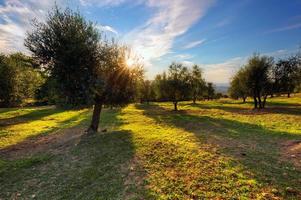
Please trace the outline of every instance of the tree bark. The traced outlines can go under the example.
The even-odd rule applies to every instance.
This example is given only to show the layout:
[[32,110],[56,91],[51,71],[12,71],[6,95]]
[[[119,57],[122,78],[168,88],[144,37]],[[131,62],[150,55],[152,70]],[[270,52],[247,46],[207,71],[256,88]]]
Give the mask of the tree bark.
[[265,108],[266,101],[267,97],[267,95],[265,95],[264,98],[262,108]]
[[94,108],[92,118],[91,124],[88,130],[88,133],[91,134],[95,133],[99,130],[98,129],[100,118],[100,116],[102,108],[103,103],[101,102],[96,102],[94,106]]
[[255,95],[254,98],[254,109],[257,109],[258,105],[257,103],[257,99]]
[[246,101],[246,97],[243,97],[243,103],[247,102]]
[[288,91],[287,97],[290,98],[290,93]]
[[177,107],[177,103],[179,102],[174,102],[174,111],[178,111]]

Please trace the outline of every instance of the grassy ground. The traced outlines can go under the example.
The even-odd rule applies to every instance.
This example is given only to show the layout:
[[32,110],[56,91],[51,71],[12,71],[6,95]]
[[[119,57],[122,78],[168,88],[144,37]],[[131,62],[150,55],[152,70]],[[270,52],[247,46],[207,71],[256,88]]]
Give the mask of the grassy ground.
[[238,101],[224,100],[209,102],[199,102],[196,106],[187,101],[180,104],[180,111],[174,112],[170,103],[156,103],[149,105],[131,105],[121,110],[106,110],[102,115],[101,128],[107,130],[92,136],[82,135],[90,117],[90,110],[77,110],[69,111],[56,109],[52,107],[26,108],[21,110],[11,109],[0,109],[0,199],[150,199],[301,199],[301,189],[300,144],[301,138],[301,97],[270,99],[266,111],[253,111],[251,102],[244,104]]

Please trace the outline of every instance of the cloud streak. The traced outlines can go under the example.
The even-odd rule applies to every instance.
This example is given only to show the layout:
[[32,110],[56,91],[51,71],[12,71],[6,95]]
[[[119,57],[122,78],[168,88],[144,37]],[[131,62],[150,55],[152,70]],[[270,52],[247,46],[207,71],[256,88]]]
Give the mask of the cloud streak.
[[193,26],[200,18],[204,16],[209,7],[214,3],[210,0],[167,0],[163,1],[159,0],[149,0],[145,2],[147,6],[155,10],[153,16],[143,25],[137,28],[126,35],[126,40],[130,42],[135,51],[139,53],[144,59],[148,63],[161,57],[167,54],[171,51],[175,38],[187,32],[191,26]]
[[292,30],[301,28],[301,23],[295,23],[297,24],[293,24],[286,26],[270,30],[265,32],[265,34],[280,32]]
[[207,40],[203,39],[202,40],[194,41],[190,43],[189,43],[183,47],[185,48],[183,49],[188,49],[193,48],[202,44]]

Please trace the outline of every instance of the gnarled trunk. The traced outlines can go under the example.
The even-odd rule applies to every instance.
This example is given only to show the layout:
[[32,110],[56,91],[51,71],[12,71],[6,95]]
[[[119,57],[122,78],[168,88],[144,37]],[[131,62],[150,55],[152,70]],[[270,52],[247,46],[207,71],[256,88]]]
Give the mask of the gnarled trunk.
[[177,108],[177,103],[179,102],[173,102],[174,104],[174,111],[175,111],[179,110]]
[[254,98],[254,109],[257,109],[258,108],[258,104],[256,96],[252,97]]
[[103,102],[101,101],[95,101],[95,105],[94,106],[92,118],[90,126],[88,130],[88,133],[91,134],[96,133],[98,130],[98,128],[100,120],[100,116],[103,104]]

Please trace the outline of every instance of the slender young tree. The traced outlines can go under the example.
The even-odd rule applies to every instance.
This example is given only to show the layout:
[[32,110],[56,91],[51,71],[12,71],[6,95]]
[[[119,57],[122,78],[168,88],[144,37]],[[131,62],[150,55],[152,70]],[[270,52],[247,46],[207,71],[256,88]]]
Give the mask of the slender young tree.
[[236,99],[241,98],[245,104],[245,102],[249,94],[249,92],[248,88],[246,84],[247,76],[245,68],[244,67],[240,69],[233,77],[230,84],[229,93],[231,97],[232,98]]
[[170,101],[172,101],[174,105],[174,110],[177,111],[178,109],[177,105],[179,101],[183,100],[189,96],[190,90],[189,77],[189,73],[188,68],[179,63],[172,63],[169,67],[167,78],[167,90],[166,92]]

